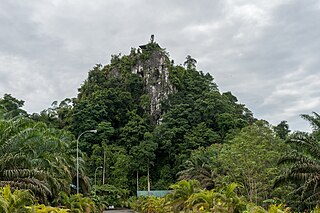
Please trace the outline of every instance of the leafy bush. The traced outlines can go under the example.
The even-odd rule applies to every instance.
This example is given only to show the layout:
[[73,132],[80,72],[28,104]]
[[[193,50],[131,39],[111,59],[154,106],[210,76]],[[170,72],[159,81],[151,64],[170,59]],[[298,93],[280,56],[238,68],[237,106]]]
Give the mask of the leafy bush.
[[72,211],[69,209],[64,209],[56,207],[46,206],[43,204],[38,204],[40,205],[29,206],[25,207],[27,212],[34,213],[69,213]]
[[0,188],[0,212],[3,213],[14,213],[18,212],[31,213],[67,213],[72,211],[69,209],[64,209],[56,207],[46,206],[43,204],[35,204],[37,201],[31,191],[27,190],[20,190],[16,189],[12,192],[9,184],[5,186],[6,187]]
[[76,194],[69,196],[65,193],[60,191],[59,196],[54,202],[55,204],[64,208],[66,208],[70,209],[72,213],[86,213],[97,212],[97,209],[95,203],[88,197],[83,197],[83,195],[81,194]]
[[129,196],[129,191],[125,189],[119,188],[112,185],[110,185],[104,184],[106,185],[97,186],[95,196],[94,194],[93,199],[102,205],[111,206],[109,205],[120,207],[124,207],[125,205],[125,203]]
[[[228,184],[222,187],[218,187],[211,190],[198,190],[199,182],[193,180],[191,181],[181,181],[173,185],[172,184],[173,192],[161,198],[151,196],[134,198],[130,198],[131,208],[140,213],[178,213],[185,212],[194,213],[198,212],[233,213],[285,213],[292,212],[290,208],[283,204],[271,204],[267,210],[260,206],[246,201],[243,197],[238,196],[236,192],[239,185],[235,183]],[[314,209],[313,212],[319,212],[319,209]]]
[[11,191],[10,185],[6,185],[5,187],[1,188],[0,189],[0,212],[6,213],[10,213],[17,212],[17,210],[24,210],[26,205],[30,205],[35,204],[36,200],[32,193],[28,190],[17,190]]
[[135,200],[130,207],[136,211],[142,213],[159,213],[172,212],[169,210],[171,210],[170,206],[167,205],[167,202],[165,197],[161,198],[158,198],[154,196],[148,196],[146,197],[140,197]]

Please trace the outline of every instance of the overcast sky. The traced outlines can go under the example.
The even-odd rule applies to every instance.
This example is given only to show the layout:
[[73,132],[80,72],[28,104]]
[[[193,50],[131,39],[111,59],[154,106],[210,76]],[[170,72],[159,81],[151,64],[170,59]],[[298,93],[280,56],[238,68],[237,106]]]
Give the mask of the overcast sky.
[[170,53],[176,64],[182,64],[187,54],[198,60],[197,68],[213,75],[221,91],[230,91],[253,112],[256,117],[267,120],[273,124],[277,124],[282,120],[288,120],[291,129],[309,130],[309,125],[298,116],[303,113],[320,112],[320,4],[319,0],[250,0],[163,0],[159,1],[143,0],[19,0],[0,0],[0,95],[7,93],[25,101],[25,108],[29,113],[38,112],[49,107],[53,101],[77,96],[77,90],[86,78],[89,70],[97,63],[105,64],[109,63],[111,54],[128,54],[131,48],[148,42],[151,34],[155,34],[155,40]]

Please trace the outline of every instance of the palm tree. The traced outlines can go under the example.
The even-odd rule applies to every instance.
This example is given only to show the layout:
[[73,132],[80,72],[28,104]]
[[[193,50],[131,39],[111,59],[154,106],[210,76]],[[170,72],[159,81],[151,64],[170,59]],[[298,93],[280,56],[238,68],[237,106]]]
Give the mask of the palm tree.
[[279,163],[287,165],[286,170],[282,176],[277,180],[276,185],[278,185],[284,182],[290,182],[295,184],[296,188],[294,192],[300,196],[302,201],[306,204],[316,205],[320,203],[320,139],[319,135],[320,125],[320,117],[317,113],[313,113],[313,115],[302,115],[301,117],[309,121],[313,129],[313,133],[300,132],[296,132],[289,136],[287,142],[292,146],[292,151],[282,158]]
[[319,131],[320,129],[320,115],[318,113],[314,112],[312,114],[314,115],[302,114],[301,117],[309,122],[314,131]]
[[0,185],[4,186],[8,184],[15,188],[26,189],[32,190],[37,197],[43,202],[58,194],[59,190],[69,192],[69,184],[71,183],[73,170],[75,163],[75,154],[69,154],[73,151],[70,147],[73,136],[66,132],[49,128],[44,123],[35,122],[27,118],[21,117],[17,117],[9,120],[0,119]]
[[161,213],[170,212],[170,211],[166,206],[166,202],[165,198],[160,198],[153,196],[147,196],[142,203],[141,208],[141,212],[150,213]]
[[66,193],[64,192],[60,192],[59,195],[55,201],[60,207],[67,208],[72,210],[72,212],[96,212],[96,207],[93,201],[88,197],[83,197],[83,195],[81,194],[75,194],[70,196]]
[[179,179],[180,180],[190,180],[194,179],[199,181],[202,187],[207,189],[208,190],[213,189],[215,186],[215,180],[217,177],[217,168],[219,168],[219,164],[217,160],[218,156],[218,151],[219,147],[217,146],[210,146],[212,147],[204,148],[200,148],[192,153],[190,157],[185,163],[184,166],[186,168],[178,173]]
[[215,210],[218,210],[218,212],[223,212],[220,210],[224,210],[223,206],[220,205],[222,204],[217,198],[217,193],[213,190],[203,190],[201,191],[190,196],[190,197],[187,202],[190,209],[193,209],[194,211],[201,210],[209,211],[215,207]]
[[235,190],[239,185],[235,183],[231,183],[221,188],[209,190],[203,190],[199,192],[194,194],[189,198],[187,202],[190,208],[192,208],[196,211],[199,210],[203,210],[213,212],[227,212],[231,213],[236,212],[242,212],[245,208],[246,207],[244,203],[237,195],[235,192]]
[[177,183],[170,186],[173,190],[171,194],[168,195],[169,203],[170,201],[170,206],[173,208],[174,212],[187,211],[188,211],[186,200],[187,201],[191,195],[199,191],[200,187],[200,183],[196,180],[192,180],[186,181],[187,180],[182,180]]
[[191,180],[193,179],[198,180],[203,187],[210,190],[214,187],[215,172],[212,170],[208,164],[202,163],[201,159],[188,159],[185,164],[189,167],[188,168],[179,172],[178,174],[179,176],[179,180]]

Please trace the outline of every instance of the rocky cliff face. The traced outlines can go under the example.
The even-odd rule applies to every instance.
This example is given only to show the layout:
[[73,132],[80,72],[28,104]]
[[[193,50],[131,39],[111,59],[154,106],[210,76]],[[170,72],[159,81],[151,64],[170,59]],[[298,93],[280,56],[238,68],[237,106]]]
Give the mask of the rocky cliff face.
[[138,60],[135,66],[133,66],[131,71],[136,74],[143,78],[145,87],[145,90],[149,95],[151,101],[150,106],[150,112],[152,116],[155,123],[161,122],[160,120],[161,112],[160,105],[162,100],[167,99],[169,94],[173,93],[175,90],[174,86],[170,83],[169,76],[169,68],[170,62],[167,56],[163,51],[155,49],[156,50],[149,50],[145,49],[145,45],[141,46],[140,47],[143,55],[145,51],[149,51],[148,53],[149,57],[145,60]]

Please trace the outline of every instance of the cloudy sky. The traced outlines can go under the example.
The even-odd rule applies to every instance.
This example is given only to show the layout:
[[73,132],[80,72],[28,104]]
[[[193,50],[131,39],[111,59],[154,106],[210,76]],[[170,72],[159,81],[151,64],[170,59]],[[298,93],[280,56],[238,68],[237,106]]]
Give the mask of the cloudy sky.
[[168,51],[177,64],[183,63],[187,54],[198,60],[198,69],[212,74],[221,91],[232,91],[240,101],[253,111],[255,116],[275,124],[287,119],[291,129],[308,130],[309,125],[298,116],[303,113],[320,112],[320,0],[303,1],[299,0],[165,0],[158,1],[144,0],[16,0],[0,0],[0,94],[9,93],[17,98],[25,100],[25,108],[29,113],[38,112],[49,107],[53,101],[76,96],[77,90],[86,78],[88,70],[98,63],[105,64],[109,63],[110,55],[119,53],[128,54],[131,47],[136,47],[149,41],[150,35],[155,33],[155,40]]

